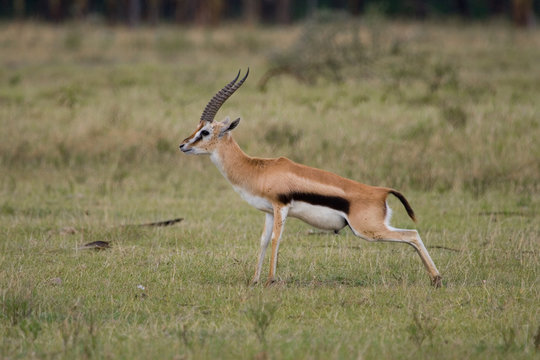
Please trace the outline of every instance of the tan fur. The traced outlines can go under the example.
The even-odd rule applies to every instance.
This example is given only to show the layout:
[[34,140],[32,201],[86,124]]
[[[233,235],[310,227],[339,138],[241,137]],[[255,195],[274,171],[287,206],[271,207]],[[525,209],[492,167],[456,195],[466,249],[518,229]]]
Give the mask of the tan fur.
[[379,207],[383,204],[388,192],[387,188],[377,188],[369,186],[344,178],[332,173],[296,163],[286,158],[266,159],[250,157],[244,153],[229,134],[226,139],[220,142],[217,149],[229,181],[234,185],[242,186],[254,194],[276,201],[277,194],[294,191],[319,193],[344,197],[352,202],[356,199],[363,201],[363,206],[368,207],[376,203]]
[[271,239],[272,247],[270,270],[267,283],[275,282],[279,245],[285,221],[288,216],[296,217],[312,225],[325,230],[339,231],[348,224],[355,235],[369,241],[380,241],[403,242],[413,246],[421,258],[435,286],[441,286],[441,277],[429,254],[416,230],[396,229],[388,224],[391,213],[385,201],[390,193],[401,201],[410,217],[415,220],[414,212],[405,197],[394,189],[370,186],[347,179],[329,172],[298,164],[286,158],[269,159],[253,158],[244,153],[230,135],[230,131],[238,126],[240,119],[214,122],[215,115],[224,102],[243,84],[249,73],[249,69],[239,82],[240,70],[234,80],[227,84],[212,98],[203,111],[198,127],[193,134],[184,140],[180,147],[184,153],[198,155],[207,154],[240,195],[251,205],[266,213],[265,227],[261,236],[261,242],[257,265],[253,279],[254,283],[258,282],[265,253]]
[[[415,248],[422,260],[435,286],[441,286],[441,277],[423,244],[416,230],[393,229],[385,224],[385,218],[387,213],[386,198],[393,190],[389,188],[369,186],[325,171],[298,164],[286,158],[267,159],[250,157],[243,152],[228,132],[220,138],[219,134],[227,127],[228,119],[224,122],[200,123],[194,134],[184,140],[183,151],[189,151],[190,146],[210,155],[222,173],[235,188],[247,197],[253,196],[268,202],[272,207],[260,209],[273,215],[271,266],[267,284],[274,282],[280,238],[290,205],[282,203],[279,199],[279,195],[293,192],[312,193],[339,197],[347,200],[350,204],[350,210],[346,220],[355,234],[369,241],[387,241],[407,243]],[[268,244],[264,238],[267,229],[265,229],[261,238],[261,246],[258,265],[252,282],[258,282],[264,253]],[[202,128],[212,130],[212,136],[188,145]]]

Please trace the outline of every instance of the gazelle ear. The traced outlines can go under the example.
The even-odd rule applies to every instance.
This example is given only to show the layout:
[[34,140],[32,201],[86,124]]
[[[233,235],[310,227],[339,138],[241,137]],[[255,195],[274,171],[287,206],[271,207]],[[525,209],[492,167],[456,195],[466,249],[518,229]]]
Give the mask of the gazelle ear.
[[230,120],[228,117],[223,123],[225,124],[225,126],[221,131],[219,135],[220,137],[237,127],[240,121],[240,118],[238,118],[232,122],[233,123],[228,124]]

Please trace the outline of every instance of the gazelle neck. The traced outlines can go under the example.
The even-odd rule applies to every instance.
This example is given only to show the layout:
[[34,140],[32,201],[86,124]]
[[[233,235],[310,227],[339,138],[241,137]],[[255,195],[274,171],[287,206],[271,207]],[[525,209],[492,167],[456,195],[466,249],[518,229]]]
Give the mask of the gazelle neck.
[[225,178],[233,185],[242,185],[247,180],[246,176],[242,176],[252,167],[252,158],[245,154],[230,134],[226,134],[214,151],[212,152],[210,157],[212,161],[220,171]]

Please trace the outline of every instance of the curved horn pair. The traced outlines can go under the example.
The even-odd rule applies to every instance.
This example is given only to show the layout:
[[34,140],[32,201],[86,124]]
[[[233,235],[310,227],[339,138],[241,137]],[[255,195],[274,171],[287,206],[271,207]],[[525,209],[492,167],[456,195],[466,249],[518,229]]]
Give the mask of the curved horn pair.
[[238,82],[237,81],[240,75],[240,69],[237,75],[230,83],[226,85],[217,93],[213,97],[206,106],[201,116],[201,121],[212,122],[217,112],[225,101],[242,85],[247,78],[249,74],[249,67],[244,77]]

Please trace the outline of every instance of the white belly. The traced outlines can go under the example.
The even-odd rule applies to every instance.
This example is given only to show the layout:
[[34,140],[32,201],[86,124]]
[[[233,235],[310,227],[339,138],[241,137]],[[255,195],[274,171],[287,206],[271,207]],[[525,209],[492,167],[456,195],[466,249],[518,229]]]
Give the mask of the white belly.
[[[316,228],[331,231],[339,231],[347,225],[346,216],[341,212],[324,206],[314,205],[305,202],[297,201],[292,201],[288,214],[290,216],[301,220]],[[252,206],[259,210],[270,213],[273,213],[273,208],[271,203],[265,198],[254,195],[247,191],[237,186],[233,186],[234,190],[247,202]]]
[[266,199],[262,197],[256,196],[245,190],[240,187],[233,186],[234,190],[241,196],[241,198],[251,205],[259,210],[272,213],[273,212],[273,208],[270,202]]
[[347,222],[343,213],[333,209],[324,206],[314,205],[305,202],[293,201],[289,212],[289,216],[297,218],[317,228],[324,230],[329,230],[338,231],[347,225]]

